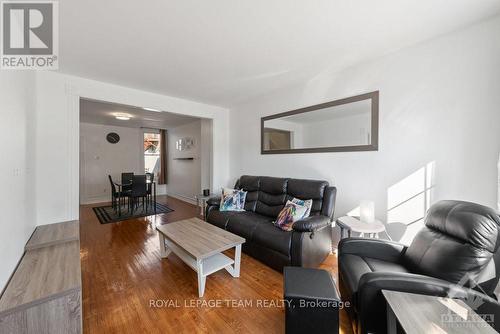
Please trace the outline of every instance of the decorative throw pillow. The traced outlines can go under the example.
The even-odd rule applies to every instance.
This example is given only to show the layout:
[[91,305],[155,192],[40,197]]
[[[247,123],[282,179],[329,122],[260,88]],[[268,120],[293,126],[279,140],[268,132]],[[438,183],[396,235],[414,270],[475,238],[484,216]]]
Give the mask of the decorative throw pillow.
[[294,203],[302,206],[306,206],[307,208],[307,210],[303,218],[306,218],[310,216],[311,208],[312,208],[313,200],[311,199],[307,200],[303,200],[295,198],[293,198],[292,201]]
[[290,201],[287,201],[286,205],[280,212],[274,224],[281,229],[285,231],[292,231],[293,223],[303,218],[307,210],[307,207],[299,205]]
[[237,189],[232,189],[224,188],[223,187],[219,211],[245,211],[244,208],[245,201],[247,192]]

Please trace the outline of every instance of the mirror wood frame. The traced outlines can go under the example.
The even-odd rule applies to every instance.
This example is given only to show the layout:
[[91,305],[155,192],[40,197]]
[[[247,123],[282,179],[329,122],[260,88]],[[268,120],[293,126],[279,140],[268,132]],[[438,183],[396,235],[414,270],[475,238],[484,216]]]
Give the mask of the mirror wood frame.
[[[272,115],[261,118],[261,154],[283,154],[306,153],[339,152],[375,151],[378,151],[379,123],[379,91],[374,91],[372,92],[346,98],[328,102],[315,105]],[[276,150],[264,150],[264,123],[267,121],[293,115],[305,113],[336,106],[357,102],[371,99],[371,143],[368,145],[343,146],[325,147],[307,148]]]

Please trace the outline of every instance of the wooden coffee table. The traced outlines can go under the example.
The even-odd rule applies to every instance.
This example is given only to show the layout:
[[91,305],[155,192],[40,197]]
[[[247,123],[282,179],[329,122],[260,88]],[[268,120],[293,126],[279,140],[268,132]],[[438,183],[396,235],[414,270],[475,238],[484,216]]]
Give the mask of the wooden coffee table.
[[[170,253],[174,253],[198,274],[198,287],[199,297],[203,296],[205,287],[206,277],[211,274],[224,268],[234,277],[240,277],[241,246],[246,240],[241,237],[205,222],[197,218],[193,218],[159,226],[156,228],[159,233],[160,249],[161,257],[166,258]],[[221,252],[235,247],[235,255],[233,260]]]

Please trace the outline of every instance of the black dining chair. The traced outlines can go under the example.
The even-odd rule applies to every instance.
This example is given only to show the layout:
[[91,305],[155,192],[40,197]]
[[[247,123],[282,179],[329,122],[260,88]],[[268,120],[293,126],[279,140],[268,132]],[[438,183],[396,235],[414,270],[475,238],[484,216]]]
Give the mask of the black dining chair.
[[117,208],[117,201],[119,197],[119,193],[116,189],[115,183],[113,181],[111,175],[108,175],[109,181],[110,181],[111,191],[111,199],[112,207],[116,212]]
[[126,172],[121,174],[122,191],[127,192],[125,191],[129,191],[132,189],[132,185],[134,174],[135,173],[130,172]]
[[157,204],[153,203],[153,192],[154,174],[152,173],[146,173],[147,185],[147,195],[146,199],[148,204],[152,206]]
[[[124,191],[120,184],[116,184],[112,179],[111,175],[108,175],[111,187],[112,207],[116,213],[117,210],[121,212],[121,206],[125,203],[122,203],[128,196],[131,190],[126,190]],[[131,181],[129,186],[130,188],[131,186]],[[117,188],[118,185],[118,190]]]
[[142,203],[143,211],[145,206],[145,202],[147,195],[146,175],[134,175],[132,180],[131,191],[126,194],[129,199],[129,206],[132,214],[139,204],[139,200],[142,199]]

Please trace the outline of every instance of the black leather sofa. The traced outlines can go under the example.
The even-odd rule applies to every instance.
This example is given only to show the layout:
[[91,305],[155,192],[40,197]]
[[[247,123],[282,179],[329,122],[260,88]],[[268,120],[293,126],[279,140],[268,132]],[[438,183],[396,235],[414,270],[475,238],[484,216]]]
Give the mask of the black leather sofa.
[[[349,314],[356,319],[358,333],[386,333],[386,304],[381,289],[437,296],[450,296],[463,299],[467,302],[479,297],[483,304],[475,311],[479,314],[491,314],[500,315],[500,305],[496,300],[494,292],[499,280],[500,266],[500,218],[498,212],[482,205],[459,201],[440,201],[431,207],[425,219],[425,226],[416,236],[411,244],[407,247],[399,243],[374,239],[352,238],[342,239],[339,245],[339,266],[341,294],[343,301],[349,300],[354,307]],[[495,327],[499,331],[500,319],[496,319]]]
[[[234,188],[247,191],[245,206],[245,212],[219,212],[220,197],[208,199],[206,212],[207,222],[241,236],[247,240],[243,245],[243,251],[280,272],[286,266],[316,267],[323,262],[331,250],[331,222],[334,212],[336,193],[336,187],[330,187],[327,181],[306,180],[260,176],[250,176],[246,175],[240,177]],[[292,231],[284,231],[274,226],[273,222],[288,200],[295,198],[306,200],[313,199],[310,217],[294,223]]]

